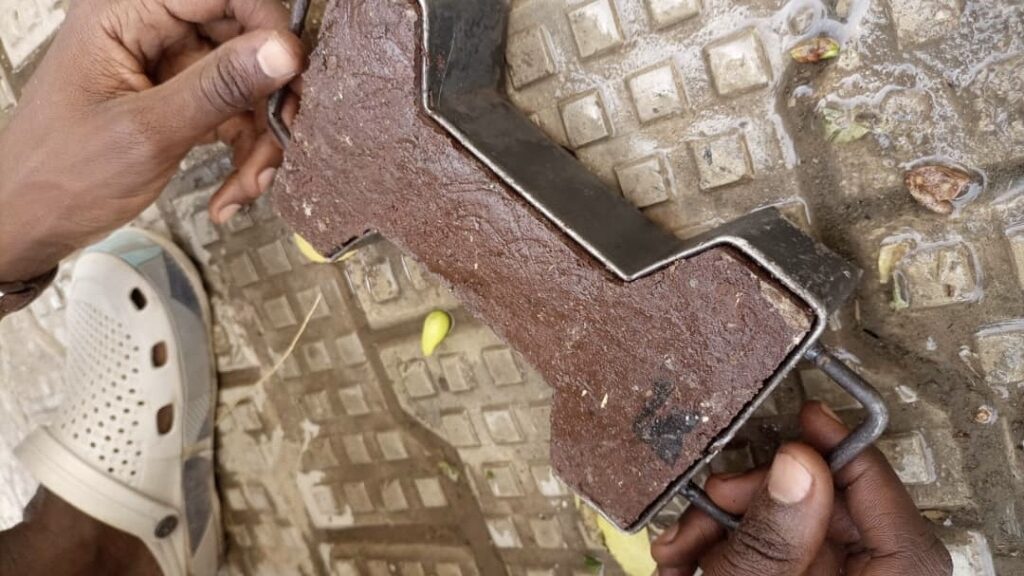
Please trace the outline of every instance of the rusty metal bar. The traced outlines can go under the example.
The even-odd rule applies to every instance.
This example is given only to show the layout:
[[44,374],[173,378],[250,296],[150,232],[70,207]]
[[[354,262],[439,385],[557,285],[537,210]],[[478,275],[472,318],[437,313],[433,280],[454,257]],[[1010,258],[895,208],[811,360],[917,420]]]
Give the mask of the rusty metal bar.
[[[268,125],[283,149],[287,147],[291,140],[291,133],[282,116],[284,103],[289,87],[285,86],[273,93],[268,100],[267,107]],[[301,36],[305,27],[305,23],[311,0],[295,0],[292,6],[290,21],[290,30],[297,36]]]

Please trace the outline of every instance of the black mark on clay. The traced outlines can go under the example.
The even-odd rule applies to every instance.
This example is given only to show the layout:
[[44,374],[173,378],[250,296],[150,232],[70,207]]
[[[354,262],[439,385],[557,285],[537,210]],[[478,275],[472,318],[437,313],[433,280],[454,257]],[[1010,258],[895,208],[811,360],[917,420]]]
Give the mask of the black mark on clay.
[[633,422],[632,429],[640,440],[652,447],[659,459],[669,465],[673,465],[681,453],[685,435],[694,429],[700,420],[700,415],[675,408],[664,409],[674,388],[672,382],[655,382],[653,395]]

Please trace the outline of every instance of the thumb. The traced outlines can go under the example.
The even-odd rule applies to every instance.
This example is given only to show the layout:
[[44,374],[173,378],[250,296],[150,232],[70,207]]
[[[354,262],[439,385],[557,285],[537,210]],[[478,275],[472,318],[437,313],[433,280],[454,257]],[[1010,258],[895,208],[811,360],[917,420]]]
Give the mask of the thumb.
[[290,82],[302,69],[304,62],[304,49],[300,40],[290,32],[278,30],[256,30],[230,40],[168,81],[143,93],[147,110],[147,123],[168,139],[170,144],[186,148],[190,147],[199,139],[233,116],[251,110],[256,103]]
[[708,556],[702,568],[708,576],[735,576],[740,575],[779,576],[805,573],[818,554],[826,536],[833,505],[833,484],[828,466],[815,450],[803,444],[788,444],[777,452],[765,484],[754,498],[738,529]]

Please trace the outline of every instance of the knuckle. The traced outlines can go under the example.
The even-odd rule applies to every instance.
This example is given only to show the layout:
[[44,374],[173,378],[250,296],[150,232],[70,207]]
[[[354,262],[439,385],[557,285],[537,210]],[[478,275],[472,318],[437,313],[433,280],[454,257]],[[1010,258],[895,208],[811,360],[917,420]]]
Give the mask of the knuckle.
[[244,111],[250,107],[251,99],[255,85],[253,75],[246,64],[231,56],[227,56],[216,59],[214,63],[205,70],[200,79],[199,87],[205,100],[218,112],[229,113],[236,113]]
[[916,568],[920,574],[930,576],[949,576],[953,574],[953,564],[951,555],[945,545],[932,533],[926,538],[912,538],[913,544],[908,544],[900,553],[906,568]]
[[725,573],[741,575],[759,575],[773,567],[790,565],[798,562],[805,552],[801,547],[787,540],[781,532],[771,523],[761,519],[752,517],[745,520],[729,540],[729,552],[722,559],[731,565],[732,570]]

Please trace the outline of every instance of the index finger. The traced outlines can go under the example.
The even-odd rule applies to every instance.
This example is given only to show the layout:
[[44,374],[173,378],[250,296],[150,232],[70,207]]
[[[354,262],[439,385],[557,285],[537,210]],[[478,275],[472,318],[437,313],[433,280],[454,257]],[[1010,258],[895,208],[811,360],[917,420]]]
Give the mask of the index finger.
[[[871,445],[847,465],[835,474],[835,486],[844,493],[849,514],[860,533],[863,545],[872,551],[874,556],[898,555],[910,551],[930,549],[937,540],[933,528],[921,515],[907,490],[882,453]],[[801,410],[800,419],[803,439],[825,455],[837,446],[849,433],[849,429],[821,403],[809,403]]]
[[279,0],[162,0],[165,8],[175,17],[181,20],[195,24],[207,24],[227,19],[237,21],[246,32],[261,29],[287,29],[289,25],[289,12]]

